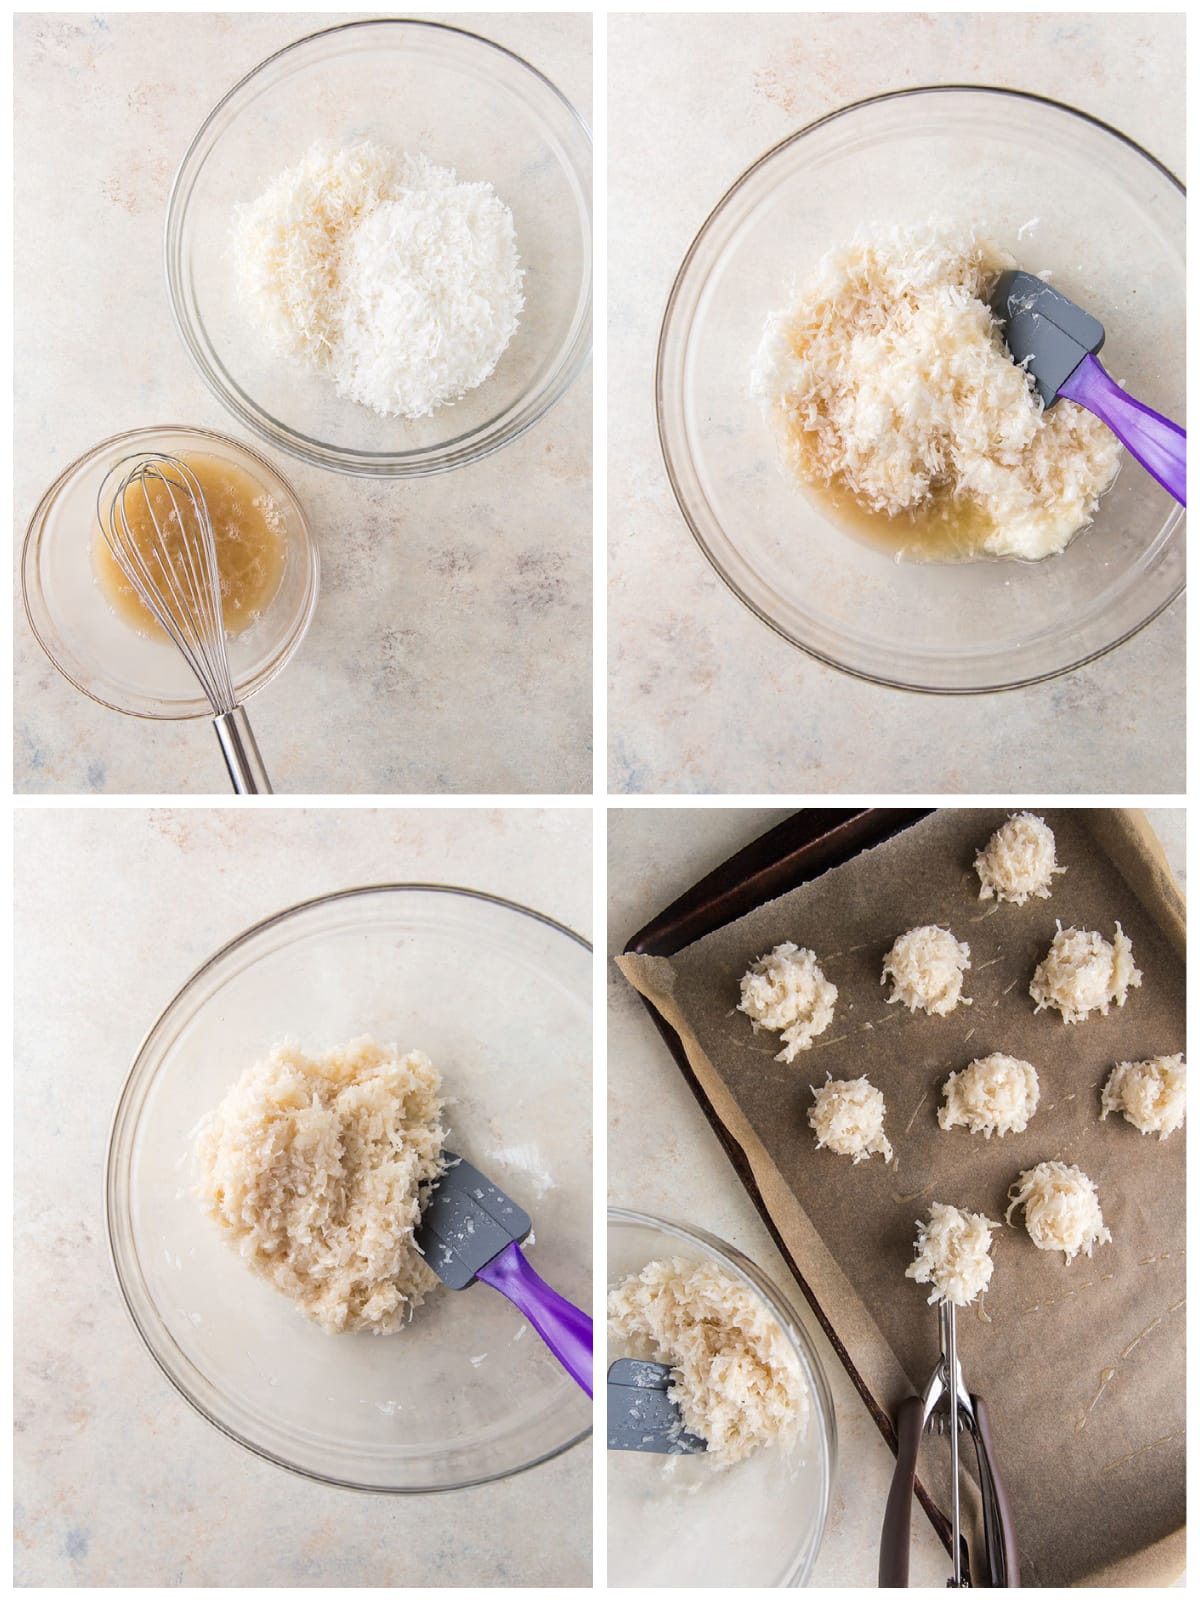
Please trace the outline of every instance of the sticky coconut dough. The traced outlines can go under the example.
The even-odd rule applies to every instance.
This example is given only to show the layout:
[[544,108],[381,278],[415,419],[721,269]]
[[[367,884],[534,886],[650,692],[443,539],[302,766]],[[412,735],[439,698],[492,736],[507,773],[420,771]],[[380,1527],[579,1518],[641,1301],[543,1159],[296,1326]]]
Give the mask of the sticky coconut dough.
[[987,1289],[992,1276],[994,1264],[990,1254],[991,1232],[1001,1225],[983,1215],[938,1202],[932,1202],[928,1219],[917,1222],[916,1258],[906,1270],[906,1276],[931,1285],[928,1303],[947,1301],[959,1307],[969,1306]]
[[1156,1134],[1162,1141],[1184,1124],[1186,1105],[1184,1055],[1160,1056],[1137,1062],[1121,1062],[1114,1067],[1102,1091],[1102,1120],[1106,1119],[1110,1112],[1118,1112],[1134,1127],[1144,1134]]
[[419,1216],[418,1189],[443,1171],[440,1077],[430,1058],[416,1050],[403,1055],[364,1036],[310,1059],[292,1042],[277,1044],[264,1059],[247,1068],[197,1130],[194,1151],[197,1193],[208,1213],[248,1265],[329,1334],[362,1330],[391,1335],[404,1326],[438,1281],[412,1243]]
[[774,1058],[789,1064],[826,1029],[833,1017],[838,991],[825,977],[812,950],[784,942],[756,961],[742,978],[739,1009],[751,1019],[755,1032],[764,1029],[781,1032],[784,1049]]
[[938,1111],[939,1126],[944,1130],[963,1127],[987,1137],[1024,1132],[1039,1102],[1039,1082],[1035,1068],[1028,1062],[999,1052],[972,1061],[965,1069],[951,1074],[943,1088],[945,1103]]
[[1024,904],[1032,897],[1049,899],[1053,877],[1067,870],[1057,864],[1054,834],[1045,821],[1027,811],[1011,817],[994,833],[985,848],[976,856],[975,868],[980,880],[980,898]]
[[817,1146],[851,1158],[855,1164],[878,1153],[889,1163],[893,1160],[893,1149],[884,1134],[885,1102],[883,1094],[864,1077],[852,1080],[827,1080],[825,1084],[813,1087],[814,1102],[808,1111],[808,1120],[817,1137]]
[[894,987],[887,1003],[901,1002],[914,1012],[919,1009],[934,1015],[948,1015],[959,1003],[970,1004],[971,1000],[962,998],[963,973],[971,966],[969,946],[957,940],[949,930],[936,926],[922,926],[908,931],[896,940],[884,961],[881,982],[891,978]]
[[1076,1024],[1095,1012],[1107,1016],[1110,1005],[1124,1006],[1129,989],[1141,986],[1142,975],[1134,964],[1131,943],[1117,922],[1114,941],[1110,943],[1097,932],[1071,928],[1064,931],[1060,923],[1049,950],[1036,970],[1029,991],[1038,1012],[1048,1008],[1058,1009],[1065,1023]]
[[1014,1210],[1024,1205],[1026,1230],[1033,1243],[1041,1250],[1062,1250],[1068,1263],[1081,1251],[1090,1258],[1095,1245],[1111,1242],[1111,1234],[1104,1224],[1096,1186],[1078,1167],[1048,1160],[1021,1173],[1009,1192],[1010,1203],[1006,1212],[1006,1221],[1010,1221]]

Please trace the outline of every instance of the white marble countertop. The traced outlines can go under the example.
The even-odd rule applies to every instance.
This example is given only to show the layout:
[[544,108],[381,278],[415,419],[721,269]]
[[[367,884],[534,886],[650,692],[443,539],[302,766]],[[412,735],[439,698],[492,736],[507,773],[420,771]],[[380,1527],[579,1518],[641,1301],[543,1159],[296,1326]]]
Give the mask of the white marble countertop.
[[175,1393],[144,1349],[124,1310],[107,1254],[103,1213],[105,1140],[130,1059],[150,1021],[201,960],[250,922],[313,894],[386,878],[465,884],[532,905],[587,936],[591,925],[591,815],[590,810],[216,810],[21,810],[16,817],[17,963],[15,1293],[15,1582],[57,1588],[587,1586],[591,1578],[592,1450],[587,1444],[513,1479],[457,1493],[406,1498],[350,1493],[312,1483],[263,1462],[218,1433]]
[[[253,724],[277,789],[297,793],[568,793],[591,787],[591,366],[566,396],[528,435],[482,462],[439,477],[396,483],[347,478],[275,457],[312,516],[322,563],[322,592],[311,631],[288,669],[252,702]],[[170,181],[188,143],[219,97],[274,49],[354,13],[177,14],[24,14],[15,22],[15,529],[22,535],[43,491],[80,452],[124,428],[182,421],[257,442],[225,413],[192,366],[173,326],[162,267],[162,230]],[[15,625],[15,786],[18,792],[221,793],[225,779],[212,733],[203,722],[149,725],[100,708],[75,692],[42,655],[21,610],[18,583]],[[547,75],[590,121],[592,75],[590,15],[439,15],[517,51]]]
[[922,83],[965,82],[1017,87],[1064,100],[1118,127],[1184,177],[1184,18],[1179,15],[997,14],[614,15],[609,24],[609,792],[796,793],[1183,793],[1184,781],[1184,609],[1182,601],[1107,659],[1045,685],[1000,696],[931,699],[873,687],[823,667],[769,632],[720,582],[690,535],[672,496],[658,453],[652,377],[659,326],[673,277],[700,224],[740,172],[779,140],[816,118],[864,96]]
[[[638,997],[611,962],[635,932],[705,874],[788,815],[783,810],[633,808],[609,812],[608,1186],[610,1202],[692,1222],[736,1246],[757,1263],[790,1299],[814,1341],[833,1392],[838,1428],[838,1462],[828,1528],[810,1587],[876,1587],[880,1519],[895,1462],[779,1254],[765,1226]],[[918,1511],[913,1517],[912,1585],[944,1587],[948,1561],[926,1518]],[[1149,813],[1181,885],[1185,870],[1185,813],[1179,809]],[[647,1102],[655,1107],[653,1119],[645,1116]]]

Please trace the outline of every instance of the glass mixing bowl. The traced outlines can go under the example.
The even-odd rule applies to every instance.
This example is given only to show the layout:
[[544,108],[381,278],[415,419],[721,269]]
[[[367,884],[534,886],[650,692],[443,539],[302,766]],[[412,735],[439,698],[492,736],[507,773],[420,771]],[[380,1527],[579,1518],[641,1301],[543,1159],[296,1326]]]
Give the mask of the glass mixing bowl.
[[[700,1456],[669,1457],[628,1452],[608,1452],[608,1579],[611,1587],[751,1587],[804,1585],[813,1569],[828,1515],[836,1451],[836,1429],[832,1397],[815,1350],[795,1311],[768,1278],[739,1251],[701,1230],[629,1210],[609,1208],[607,1280],[610,1288],[654,1259],[677,1256],[689,1262],[711,1261],[745,1285],[776,1319],[795,1352],[809,1386],[811,1414],[806,1438],[789,1454],[768,1449],[724,1471],[716,1471]],[[606,1364],[630,1353],[610,1343]]]
[[109,708],[150,719],[188,719],[213,714],[181,652],[162,634],[143,634],[116,613],[96,581],[92,542],[98,535],[96,493],[111,467],[124,456],[141,452],[197,454],[230,460],[267,489],[282,513],[287,553],[279,590],[258,621],[226,642],[231,672],[239,700],[246,700],[271,681],[292,657],[309,627],[319,592],[319,558],[307,519],[293,488],[261,454],[238,441],[198,428],[175,426],[134,430],[103,441],[69,465],[44,495],[31,520],[24,543],[21,569],[24,604],[32,630],[54,665],[77,689]]
[[748,382],[765,322],[830,249],[846,245],[863,226],[922,223],[937,218],[979,227],[1031,271],[1052,270],[1054,285],[1099,318],[1107,330],[1103,363],[1141,401],[1183,424],[1185,399],[1185,197],[1177,178],[1117,131],[1064,105],[1009,90],[947,86],[904,91],[858,102],[801,130],[764,155],[729,190],[697,235],[674,283],[662,327],[657,366],[658,423],[665,463],[678,504],[706,556],[732,591],[776,632],[824,662],[877,683],[958,694],[1013,687],[1055,676],[1109,651],[1158,615],[1185,587],[1184,517],[1179,505],[1129,456],[1091,524],[1061,555],[1036,563],[996,561],[933,565],[900,564],[833,524],[786,475]]
[[[591,141],[587,125],[556,88],[518,55],[461,29],[406,18],[346,23],[301,39],[270,57],[230,90],[204,122],[181,163],[169,201],[165,237],[167,280],[174,316],[186,348],[211,390],[237,418],[266,441],[312,464],[350,474],[400,478],[442,472],[481,458],[522,435],[560,398],[588,360],[591,337]],[[459,401],[419,421],[380,417],[364,406],[339,398],[328,378],[308,374],[265,346],[237,296],[229,239],[235,205],[253,200],[318,139],[344,144],[365,137],[454,168],[462,181],[488,181],[513,214],[527,300],[517,332],[488,381]]]
[[115,1115],[107,1159],[107,1224],[114,1265],[128,1308],[149,1351],[184,1398],[217,1427],[253,1452],[305,1476],[345,1487],[396,1493],[450,1489],[505,1476],[547,1460],[590,1433],[591,1404],[506,1299],[480,1283],[458,1293],[439,1288],[400,1333],[327,1335],[245,1267],[191,1193],[190,1156],[194,1128],[246,1066],[287,1035],[314,1052],[364,1033],[430,1054],[442,1073],[451,1143],[505,1189],[534,1219],[533,1263],[548,1281],[576,1304],[591,1306],[591,947],[571,931],[521,906],[470,891],[425,885],[387,885],[345,891],[295,906],[247,930],[206,962],[170,1002],[137,1053]]

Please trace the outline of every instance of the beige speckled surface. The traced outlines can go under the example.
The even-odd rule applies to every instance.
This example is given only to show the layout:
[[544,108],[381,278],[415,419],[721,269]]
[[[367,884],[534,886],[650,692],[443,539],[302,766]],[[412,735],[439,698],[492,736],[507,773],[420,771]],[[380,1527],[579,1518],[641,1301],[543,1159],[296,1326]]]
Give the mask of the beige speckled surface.
[[[252,703],[254,727],[277,789],[294,793],[579,792],[591,786],[591,366],[566,396],[527,436],[474,467],[408,484],[347,479],[274,456],[313,518],[323,566],[321,598],[310,634],[288,670]],[[171,178],[192,136],[219,97],[274,49],[352,14],[194,14],[27,15],[16,18],[15,524],[19,539],[42,493],[77,454],[123,428],[184,421],[249,439],[203,385],[174,330],[162,267],[162,229]],[[15,636],[15,788],[21,792],[220,793],[225,779],[212,734],[204,724],[147,726],[90,704],[57,675],[29,632],[18,590]],[[589,15],[464,15],[447,18],[524,54],[590,118],[592,80]]]
[[1180,793],[1184,786],[1183,603],[1108,658],[1049,684],[1001,696],[938,700],[875,688],[821,666],[773,635],[727,591],[700,553],[676,507],[662,467],[655,433],[653,371],[659,325],[673,277],[698,227],[740,172],[780,139],[820,116],[867,95],[927,82],[1003,84],[1061,98],[1119,127],[1184,178],[1183,17],[1161,15],[895,13],[880,15],[616,15],[609,23],[609,551],[610,791],[627,793],[954,792]]
[[189,1408],[156,1369],[125,1313],[108,1258],[103,1211],[104,1144],[118,1093],[143,1031],[197,964],[251,922],[306,897],[353,884],[391,879],[465,884],[523,902],[588,935],[591,921],[591,813],[586,810],[321,811],[139,810],[22,810],[17,817],[17,1087],[15,1401],[16,1583],[42,1587],[202,1587],[579,1586],[591,1582],[592,1455],[588,1444],[508,1481],[447,1495],[396,1498],[339,1491],[295,1477],[240,1450]]
[[[735,1245],[760,1265],[789,1296],[813,1338],[834,1395],[838,1432],[838,1461],[829,1526],[811,1583],[817,1587],[875,1586],[880,1520],[895,1462],[792,1279],[766,1229],[638,997],[609,960],[608,1175],[609,1201],[696,1224]],[[789,814],[784,810],[612,810],[609,815],[609,956],[619,954],[631,936],[706,873]],[[945,1554],[921,1512],[914,1517],[912,1584],[944,1587],[948,1569]],[[1180,809],[1149,813],[1181,884],[1185,882],[1185,814]],[[1002,1410],[1002,1396],[990,1396],[994,1412]]]

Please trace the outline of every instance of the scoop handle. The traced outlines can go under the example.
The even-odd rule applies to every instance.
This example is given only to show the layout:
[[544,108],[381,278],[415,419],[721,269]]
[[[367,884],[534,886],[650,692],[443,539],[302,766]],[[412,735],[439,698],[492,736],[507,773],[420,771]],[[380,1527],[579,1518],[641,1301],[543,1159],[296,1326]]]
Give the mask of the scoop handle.
[[1184,429],[1130,396],[1109,375],[1094,355],[1088,354],[1058,391],[1059,395],[1080,404],[1100,418],[1143,466],[1181,505],[1186,506],[1186,434]]
[[521,1310],[565,1369],[591,1399],[593,1392],[593,1320],[545,1283],[525,1258],[518,1243],[514,1241],[483,1267],[475,1276],[496,1289]]
[[896,1415],[897,1451],[896,1466],[886,1506],[880,1545],[879,1568],[879,1588],[908,1587],[912,1507],[920,1442],[923,1429],[923,1401],[913,1394],[902,1402]]
[[989,1587],[1020,1587],[1020,1564],[1014,1528],[1007,1495],[996,1466],[989,1410],[981,1397],[972,1394],[971,1399],[975,1421],[975,1442],[981,1482],[985,1528],[985,1545]]
[[214,726],[234,791],[240,795],[273,793],[272,786],[244,708],[239,705],[232,712],[215,717]]

